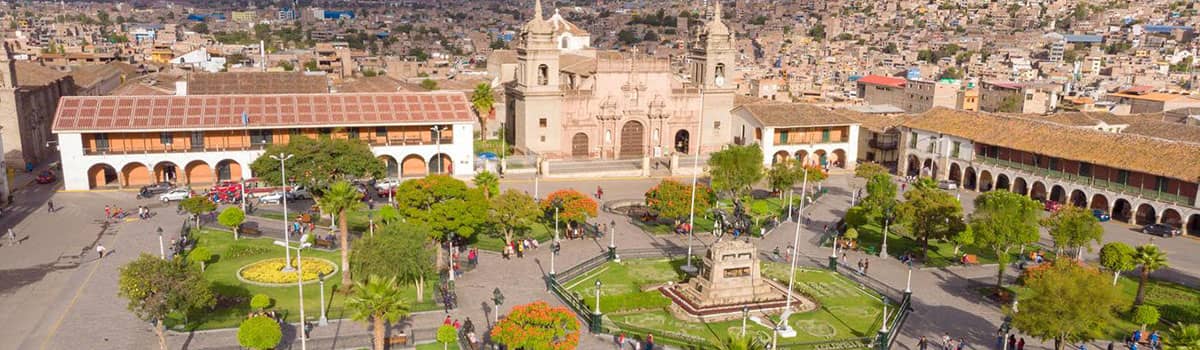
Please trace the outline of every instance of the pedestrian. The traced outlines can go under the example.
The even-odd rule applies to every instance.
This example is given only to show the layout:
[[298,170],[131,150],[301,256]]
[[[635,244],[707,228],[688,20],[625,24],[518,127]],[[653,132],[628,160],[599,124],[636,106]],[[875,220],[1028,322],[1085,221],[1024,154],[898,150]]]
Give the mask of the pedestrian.
[[1110,341],[1107,346],[1107,350],[1114,350],[1114,342]]
[[829,225],[827,224],[826,223],[823,227],[823,231],[824,233],[828,233],[829,231]]
[[462,328],[460,327],[462,326],[459,320],[455,319],[452,325],[456,330],[456,331]]
[[863,267],[862,271],[863,275],[866,275],[869,268],[869,259],[864,258]]
[[655,348],[654,343],[654,338],[652,333],[647,333],[647,338],[645,344],[644,350],[652,350]]
[[49,200],[47,203],[48,209],[48,213],[53,213],[54,211],[54,204],[52,200]]
[[779,260],[781,259],[780,250],[778,246],[775,246],[773,250],[773,256],[775,260]]
[[918,350],[927,350],[928,345],[928,341],[925,336],[921,336],[919,339],[918,344],[917,343]]
[[948,350],[948,349],[951,339],[948,332],[945,332],[941,340],[941,343],[943,350]]
[[14,230],[10,227],[7,231],[7,236],[11,245],[19,245],[20,243],[15,234]]
[[450,315],[446,315],[446,316],[443,321],[443,325],[450,325],[452,324],[452,320]]
[[965,350],[966,346],[965,339],[960,337],[957,342],[956,350]]
[[791,260],[794,254],[794,252],[795,248],[790,244],[789,244],[786,251],[787,255],[784,258],[785,261],[790,263]]
[[1081,343],[1078,348],[1078,350],[1087,350],[1087,348],[1085,344]]
[[109,205],[105,205],[104,211],[106,220],[111,217],[111,208]]
[[1020,337],[1017,343],[1016,349],[1019,350],[1023,350],[1023,349],[1025,345],[1025,341],[1023,337]]
[[105,255],[106,249],[103,245],[99,244],[96,245],[96,250],[99,256],[99,258],[103,258]]
[[1157,330],[1155,330],[1150,334],[1149,338],[1149,342],[1152,349],[1158,349],[1159,345],[1160,337]]
[[473,324],[470,318],[468,317],[467,317],[464,323],[462,328],[465,333],[470,333],[474,332],[475,329]]
[[907,183],[902,183],[901,186],[901,192],[905,191],[906,189]]
[[1016,337],[1014,334],[1010,334],[1008,338],[1007,345],[1007,349],[1011,350],[1016,349],[1017,341]]
[[841,260],[843,265],[849,266],[848,265],[848,260],[847,253],[843,252]]
[[603,191],[601,187],[599,186],[597,186],[596,197],[598,200],[602,200]]
[[618,335],[615,340],[616,346],[617,349],[621,349],[626,340],[626,336],[623,332]]
[[[863,265],[863,261],[861,258],[857,263],[857,271],[860,275],[863,274],[863,269],[864,271]],[[947,339],[943,339],[943,348],[945,348],[945,345],[947,341]]]

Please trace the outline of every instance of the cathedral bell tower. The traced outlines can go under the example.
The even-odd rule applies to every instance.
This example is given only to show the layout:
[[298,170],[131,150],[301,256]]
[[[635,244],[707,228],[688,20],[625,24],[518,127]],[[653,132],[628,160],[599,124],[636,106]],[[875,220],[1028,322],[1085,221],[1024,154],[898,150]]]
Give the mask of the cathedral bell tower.
[[534,17],[523,26],[520,36],[520,43],[517,48],[518,64],[516,75],[516,88],[512,95],[515,114],[512,121],[513,140],[516,147],[538,153],[551,153],[560,150],[562,146],[562,124],[561,117],[562,95],[560,90],[559,57],[560,53],[553,36],[553,26],[543,18],[541,0],[535,0]]
[[717,150],[723,145],[732,141],[730,129],[732,128],[730,111],[733,107],[734,98],[737,88],[733,73],[735,72],[737,53],[734,42],[734,35],[723,22],[721,0],[715,0],[711,19],[700,31],[689,49],[688,60],[690,64],[692,87],[699,88],[702,95],[701,111],[703,118],[701,153]]

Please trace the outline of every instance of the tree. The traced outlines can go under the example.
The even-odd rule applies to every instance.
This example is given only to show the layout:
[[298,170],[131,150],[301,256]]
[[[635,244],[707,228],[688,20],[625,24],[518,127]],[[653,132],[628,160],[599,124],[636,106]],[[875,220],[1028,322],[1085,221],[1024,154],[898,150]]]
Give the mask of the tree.
[[647,30],[644,34],[642,38],[642,41],[647,42],[656,42],[660,39],[658,34],[655,31],[651,30]]
[[1142,331],[1145,332],[1146,326],[1159,323],[1160,314],[1156,307],[1148,305],[1135,306],[1131,315],[1131,321],[1140,326]]
[[554,208],[557,206],[559,210],[558,215],[558,220],[573,224],[584,224],[588,218],[596,217],[598,211],[598,205],[595,200],[573,189],[563,189],[551,193],[540,203],[545,214],[552,217],[555,211]]
[[[431,175],[423,178],[403,182],[396,189],[395,200],[402,215],[411,223],[421,223],[428,226],[427,235],[436,242],[445,242],[452,234],[468,240],[477,233],[488,218],[488,202],[483,199],[482,191],[468,188],[464,182],[447,175]],[[439,269],[442,265],[442,245],[438,244],[436,261]]]
[[212,200],[204,196],[192,196],[181,201],[179,205],[196,219],[196,226],[199,226],[199,215],[209,213],[216,210],[217,206]]
[[499,179],[497,175],[489,171],[481,171],[474,176],[473,181],[475,186],[483,190],[484,199],[489,200],[493,197],[499,194]]
[[953,236],[951,240],[955,245],[954,255],[958,256],[959,251],[962,246],[969,246],[973,244],[975,239],[974,233],[968,224],[964,229]]
[[897,202],[896,197],[898,189],[897,185],[891,181],[890,176],[883,174],[874,174],[868,181],[866,185],[866,191],[867,195],[861,200],[859,205],[863,208],[865,216],[869,221],[883,223],[887,211],[895,207]]
[[348,212],[361,210],[363,206],[361,200],[362,194],[352,185],[344,180],[333,183],[318,199],[318,206],[325,212],[335,214],[338,219],[339,241],[342,264],[342,286],[350,286],[351,282],[349,257],[348,222]]
[[280,324],[275,320],[265,316],[254,316],[242,322],[238,329],[237,336],[240,345],[245,348],[266,350],[273,349],[277,346],[282,339],[282,334]]
[[853,242],[857,239],[859,235],[858,231],[854,227],[850,227],[843,233],[842,237],[846,240]]
[[1056,350],[1062,350],[1064,343],[1086,342],[1095,339],[1095,330],[1106,328],[1121,304],[1119,291],[1107,285],[1107,281],[1096,271],[1069,261],[1060,261],[1049,268],[1027,278],[1025,286],[1031,290],[1032,297],[1021,300],[1019,312],[1013,314],[1013,324],[1017,329],[1038,339],[1054,341]]
[[902,220],[909,229],[909,233],[922,244],[922,256],[928,256],[929,239],[949,239],[966,228],[962,218],[962,207],[958,200],[947,192],[934,188],[919,188],[904,193],[906,201],[899,205],[898,211]]
[[252,296],[249,304],[251,308],[261,311],[271,306],[272,300],[268,295],[259,293]]
[[1130,271],[1138,266],[1134,261],[1135,249],[1124,243],[1120,242],[1109,242],[1101,248],[1099,256],[1101,266],[1113,272],[1113,278],[1112,285],[1116,285],[1121,272]]
[[753,184],[761,180],[763,176],[762,151],[757,144],[742,146],[729,146],[723,150],[712,153],[707,163],[713,189],[717,191],[727,191],[735,198],[749,192]]
[[818,41],[826,37],[825,26],[819,23],[812,26],[808,32],[808,36],[812,37]]
[[438,342],[443,344],[444,350],[447,349],[449,344],[457,341],[457,330],[454,326],[450,325],[442,325],[437,329],[436,338]]
[[529,304],[515,306],[509,314],[495,325],[491,331],[491,339],[497,343],[506,345],[510,349],[574,349],[578,346],[580,335],[580,324],[574,314],[565,307],[552,307],[543,301],[537,301]]
[[358,276],[396,277],[398,283],[416,286],[417,291],[417,302],[424,302],[424,287],[426,278],[434,275],[433,257],[428,246],[427,226],[420,224],[402,224],[395,222],[380,227],[376,235],[359,239],[351,253],[351,267]]
[[1134,303],[1135,306],[1143,305],[1145,292],[1145,285],[1148,281],[1151,272],[1168,266],[1166,253],[1162,251],[1154,244],[1146,244],[1138,247],[1133,257],[1133,262],[1137,265],[1141,267],[1140,278]]
[[473,109],[480,124],[480,135],[481,139],[486,138],[487,132],[487,120],[494,108],[495,99],[493,90],[488,82],[477,84],[470,98]]
[[686,218],[693,213],[702,215],[710,210],[716,200],[715,195],[709,187],[697,183],[694,212],[689,212],[692,208],[692,187],[671,179],[664,179],[645,193],[646,205],[656,211],[659,216],[679,220]]
[[379,208],[376,216],[381,224],[388,224],[399,221],[401,218],[399,210],[395,207],[390,205],[386,205]]
[[878,163],[869,162],[857,165],[855,169],[855,176],[860,178],[867,179],[871,179],[875,177],[875,175],[882,175],[887,176],[889,173],[887,169]]
[[626,45],[632,45],[640,42],[640,38],[637,35],[637,33],[630,29],[624,29],[618,32],[618,40],[622,43]]
[[992,252],[998,259],[997,289],[1002,287],[1004,271],[1011,259],[1008,253],[1010,248],[1022,246],[1037,241],[1040,237],[1037,224],[1041,209],[1039,203],[1025,196],[1011,192],[1003,191],[989,191],[975,199],[975,211],[971,218],[970,224],[975,236],[974,246]]
[[1047,228],[1054,241],[1056,247],[1076,248],[1076,259],[1082,259],[1082,253],[1085,248],[1091,252],[1091,241],[1100,244],[1103,236],[1103,228],[1097,219],[1092,215],[1091,210],[1079,207],[1066,206],[1049,217],[1043,219],[1041,223],[1043,227]]
[[438,83],[432,79],[426,78],[420,82],[420,86],[424,89],[429,91],[433,91],[438,89]]
[[862,205],[858,205],[848,209],[845,215],[844,220],[848,227],[855,228],[861,227],[869,222],[868,212]]
[[1000,102],[998,109],[999,112],[1008,113],[1018,113],[1022,112],[1023,104],[1021,95],[1015,94],[1011,94],[1011,95],[1004,97]]
[[317,62],[316,60],[309,59],[311,60],[305,62],[303,66],[305,71],[318,71],[320,70]]
[[286,169],[289,184],[303,186],[319,196],[326,187],[339,180],[349,180],[367,177],[382,178],[386,170],[385,164],[374,155],[369,146],[364,140],[350,139],[341,139],[323,136],[315,138],[296,136],[290,138],[288,143],[271,145],[250,166],[256,177],[272,185],[282,185],[280,161],[270,157],[282,153],[289,154],[293,157],[287,160]]
[[231,206],[224,209],[218,217],[218,222],[222,225],[228,227],[233,231],[235,241],[238,237],[239,232],[238,232],[240,225],[245,221],[245,215],[239,206]]
[[962,71],[955,67],[950,67],[945,70],[939,75],[939,79],[952,79],[956,80],[963,79],[964,75]]
[[201,273],[205,270],[207,262],[211,260],[213,255],[210,249],[205,246],[193,248],[187,255],[187,260],[190,262],[199,264],[201,268]]
[[506,245],[511,243],[519,234],[523,235],[535,224],[539,216],[543,213],[535,199],[521,191],[510,189],[490,200],[489,221],[497,229],[490,231],[502,237]]
[[742,335],[742,334],[730,332],[729,337],[726,341],[723,349],[728,350],[758,350],[766,348],[766,344],[762,343],[759,338],[757,338],[749,334]]
[[409,305],[402,295],[402,291],[397,287],[395,278],[383,278],[376,275],[370,275],[365,283],[359,282],[355,284],[355,294],[348,298],[346,302],[346,308],[350,311],[352,320],[365,321],[369,319],[372,323],[375,350],[381,350],[385,349],[384,334],[386,323],[394,322],[409,315]]
[[127,308],[140,319],[154,324],[154,330],[159,339],[160,349],[167,350],[164,321],[168,314],[180,313],[186,316],[194,311],[215,306],[215,297],[208,283],[198,271],[190,268],[180,260],[166,260],[143,253],[136,259],[119,268],[119,280],[118,295],[128,301]]
[[775,163],[767,170],[766,174],[767,180],[772,190],[778,192],[780,197],[783,198],[785,189],[791,189],[798,180],[799,175],[794,169],[794,161],[790,159],[786,159]]

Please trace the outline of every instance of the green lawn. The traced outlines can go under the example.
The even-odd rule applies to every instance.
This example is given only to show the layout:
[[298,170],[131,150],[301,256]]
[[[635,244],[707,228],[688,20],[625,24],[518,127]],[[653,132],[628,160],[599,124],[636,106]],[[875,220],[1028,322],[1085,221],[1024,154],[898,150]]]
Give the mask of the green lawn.
[[[679,269],[684,260],[648,259],[636,259],[619,262],[609,262],[593,271],[566,283],[564,287],[579,296],[590,309],[595,303],[594,281],[601,280],[601,310],[606,313],[606,320],[618,326],[626,325],[654,329],[656,337],[668,337],[672,334],[681,334],[704,339],[713,344],[722,344],[731,332],[741,332],[741,320],[718,322],[691,322],[675,319],[666,308],[672,303],[656,290],[642,291],[642,289],[670,281],[681,281],[684,275]],[[882,303],[876,293],[862,289],[856,284],[831,271],[798,269],[796,290],[815,299],[821,307],[815,311],[793,314],[788,321],[798,331],[798,337],[780,341],[781,344],[872,336],[879,326]],[[786,281],[787,265],[763,263],[765,276]],[[751,334],[769,334],[769,329],[749,321],[746,331]]]
[[[1193,323],[1200,318],[1200,290],[1191,289],[1182,285],[1160,280],[1150,279],[1146,287],[1146,305],[1156,306],[1160,313],[1160,322],[1156,325],[1148,325],[1147,330],[1165,330],[1173,323]],[[1140,326],[1130,321],[1132,303],[1135,297],[1138,283],[1138,278],[1121,277],[1116,287],[1120,290],[1124,300],[1123,305],[1127,305],[1111,323],[1103,329],[1098,330],[1097,336],[1113,340],[1123,338]],[[1008,286],[1011,290],[1015,291],[1019,300],[1034,297],[1032,291],[1021,286]]]
[[[958,264],[958,256],[954,255],[954,243],[931,240],[929,244],[929,256],[925,262],[925,266],[942,267]],[[898,235],[889,226],[888,243],[888,255],[897,258],[910,251],[919,254],[922,249],[920,242],[910,237]],[[873,223],[858,228],[859,237],[857,241],[860,250],[868,250],[877,254],[880,247],[882,235],[882,227]],[[980,264],[992,264],[997,262],[997,257],[990,252],[972,247],[961,246],[958,255],[967,254],[973,254],[977,256]],[[1019,261],[1020,255],[1020,249],[1014,249],[1009,252],[1013,262]],[[1036,245],[1029,245],[1026,249],[1027,254],[1030,250],[1044,249]],[[822,244],[827,246],[831,243],[827,241]]]
[[509,152],[502,153],[502,150],[509,151],[503,146],[508,146],[507,148],[511,149],[512,144],[503,144],[501,139],[489,140],[484,140],[474,139],[474,147],[476,154],[484,152],[490,152],[495,154],[498,156],[507,156]]
[[[266,287],[241,283],[236,276],[236,271],[246,264],[268,258],[284,257],[283,248],[272,244],[272,238],[244,238],[234,242],[231,232],[208,229],[193,231],[198,247],[208,247],[214,255],[203,274],[212,285],[220,302],[215,310],[197,313],[203,315],[189,320],[189,325],[185,327],[179,318],[169,320],[168,324],[174,328],[195,329],[207,329],[237,327],[250,310],[248,305],[251,295],[262,293],[274,299],[274,309],[283,313],[289,322],[299,321],[299,297],[295,285],[283,287]],[[337,319],[350,317],[341,308],[346,297],[332,291],[340,282],[340,271],[326,278],[325,293],[328,305],[327,318]],[[306,318],[310,320],[318,320],[320,309],[320,291],[318,283],[304,285],[305,308]],[[416,292],[414,287],[403,286],[410,299],[412,312],[438,309],[434,302],[433,288],[426,288],[424,303],[416,303]],[[340,266],[340,252],[306,249],[303,253],[305,258],[314,257],[326,259]]]
[[[485,232],[481,232],[473,237],[471,245],[480,249],[496,252],[502,252],[504,245],[504,241],[502,237],[497,235],[492,235]],[[548,225],[545,223],[539,223],[533,225],[529,231],[523,236],[517,236],[517,238],[532,238],[540,242],[547,242],[553,238],[554,231],[552,222]],[[565,225],[560,224],[560,236],[565,232]]]
[[444,345],[438,342],[426,343],[416,345],[415,348],[417,350],[428,350],[459,349],[457,341]]

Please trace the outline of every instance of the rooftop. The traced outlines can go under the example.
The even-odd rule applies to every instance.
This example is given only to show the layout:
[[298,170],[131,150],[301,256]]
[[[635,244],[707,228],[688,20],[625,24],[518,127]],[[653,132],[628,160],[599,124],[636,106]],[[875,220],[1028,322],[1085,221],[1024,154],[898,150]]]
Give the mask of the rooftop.
[[312,75],[301,72],[222,72],[220,73],[199,73],[191,75],[188,81],[188,95],[227,95],[250,94],[295,94],[328,93],[328,83],[325,75]]
[[765,127],[789,127],[857,124],[856,121],[843,115],[843,112],[835,111],[808,104],[794,103],[749,103],[735,108],[734,110],[744,110],[752,117],[759,121]]
[[875,75],[868,75],[858,79],[857,82],[868,84],[876,85],[880,85],[901,88],[905,86],[907,80],[903,79],[890,77]]

